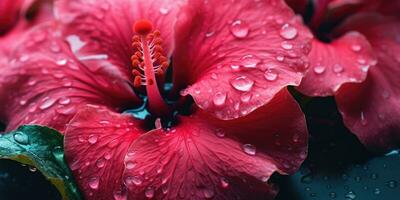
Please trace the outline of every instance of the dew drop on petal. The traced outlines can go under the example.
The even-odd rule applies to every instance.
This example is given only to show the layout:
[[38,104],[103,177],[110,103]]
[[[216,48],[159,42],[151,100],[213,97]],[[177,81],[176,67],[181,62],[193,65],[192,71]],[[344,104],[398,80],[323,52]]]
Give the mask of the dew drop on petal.
[[251,100],[252,96],[252,94],[250,93],[244,93],[240,98],[243,103],[247,103]]
[[149,199],[153,198],[154,196],[154,188],[152,187],[148,187],[145,192],[145,196]]
[[113,194],[114,200],[127,200],[127,192],[123,190],[115,190]]
[[215,130],[215,133],[217,137],[221,138],[225,137],[225,133],[221,128],[220,130],[219,128]]
[[131,169],[135,168],[136,164],[135,162],[127,162],[126,165],[126,169],[130,170]]
[[340,73],[344,71],[344,70],[343,66],[339,64],[335,64],[333,67],[333,71],[336,73]]
[[208,188],[204,189],[203,193],[205,198],[208,199],[210,199],[214,197],[215,193],[213,189],[206,189]]
[[219,106],[221,106],[225,104],[227,95],[225,95],[227,94],[222,92],[219,92],[215,93],[215,94],[213,98],[213,101],[214,105]]
[[240,76],[234,79],[230,82],[232,86],[236,89],[240,91],[242,91],[247,92],[245,91],[250,91],[254,84],[254,81],[250,79],[245,76]]
[[264,74],[265,79],[269,81],[275,81],[278,77],[278,72],[277,72],[273,69],[267,69]]
[[97,142],[98,138],[98,136],[96,135],[90,135],[88,139],[88,142],[91,144],[95,144]]
[[95,177],[91,177],[93,178],[90,178],[88,184],[91,189],[98,189],[99,185],[99,178]]
[[237,38],[243,39],[241,38],[246,38],[249,32],[249,26],[244,22],[240,20],[235,20],[231,25],[230,30],[233,35]]
[[289,24],[285,24],[281,27],[280,34],[280,35],[282,38],[290,40],[295,38],[297,36],[298,32],[296,28]]
[[356,199],[356,194],[354,192],[350,191],[346,194],[345,195],[345,199],[348,200],[352,200]]
[[60,66],[62,66],[66,65],[68,61],[66,60],[68,59],[61,59],[57,61],[56,64]]
[[276,55],[276,60],[281,62],[284,61],[285,57],[282,55],[278,55],[277,57]]
[[361,125],[366,126],[367,124],[367,120],[363,111],[362,113],[361,111],[360,116],[360,121]]
[[286,50],[289,50],[293,48],[293,44],[291,44],[291,43],[287,41],[283,41],[281,44],[281,47]]
[[250,144],[244,144],[242,147],[244,152],[249,155],[255,155],[256,153],[256,147]]
[[241,58],[243,67],[248,68],[256,68],[256,67],[261,61],[261,60],[252,55],[247,55]]
[[42,103],[39,107],[41,110],[44,110],[51,107],[52,106],[53,106],[56,101],[57,100],[52,98],[48,98],[43,102]]
[[167,15],[169,13],[169,9],[167,8],[161,7],[159,10],[160,13],[164,15]]
[[66,105],[70,103],[72,101],[67,97],[63,97],[59,99],[58,102],[58,103],[62,105]]
[[103,168],[105,165],[105,160],[102,158],[98,159],[96,162],[96,166],[99,168]]
[[222,188],[226,188],[229,187],[229,183],[227,179],[223,177],[221,177],[220,180],[221,186]]
[[22,132],[18,131],[14,133],[13,137],[15,141],[23,145],[28,145],[29,143],[29,136]]
[[314,70],[315,74],[319,75],[324,73],[326,68],[325,67],[321,65],[318,65],[314,67]]
[[361,51],[362,47],[360,45],[356,44],[355,44],[351,46],[351,48],[354,52],[358,52]]

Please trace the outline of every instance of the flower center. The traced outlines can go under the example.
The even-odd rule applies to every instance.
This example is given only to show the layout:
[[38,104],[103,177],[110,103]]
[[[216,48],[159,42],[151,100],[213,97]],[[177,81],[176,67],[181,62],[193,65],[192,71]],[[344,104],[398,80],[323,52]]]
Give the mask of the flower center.
[[158,86],[156,77],[160,79],[164,77],[168,65],[168,59],[163,54],[162,41],[160,37],[160,32],[157,30],[153,31],[153,26],[151,22],[147,20],[138,20],[133,27],[133,31],[138,35],[134,35],[132,39],[132,46],[134,49],[134,53],[131,58],[133,68],[132,73],[134,76],[134,87],[138,88],[144,86],[146,90],[148,98],[148,108],[151,113],[157,116],[166,116],[169,112],[169,108],[163,99]]

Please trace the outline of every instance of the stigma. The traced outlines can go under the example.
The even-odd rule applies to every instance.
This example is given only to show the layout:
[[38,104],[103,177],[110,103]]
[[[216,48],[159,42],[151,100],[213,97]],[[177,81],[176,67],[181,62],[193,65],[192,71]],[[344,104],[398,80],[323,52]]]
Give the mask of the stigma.
[[144,19],[136,21],[132,28],[135,34],[132,38],[132,47],[134,51],[133,55],[131,57],[133,80],[133,86],[136,88],[143,86],[146,88],[150,112],[151,110],[161,115],[167,111],[168,107],[164,101],[158,87],[157,79],[163,79],[169,65],[168,60],[164,55],[164,51],[162,47],[162,40],[160,35],[160,31],[157,30],[153,31],[153,24],[149,20]]

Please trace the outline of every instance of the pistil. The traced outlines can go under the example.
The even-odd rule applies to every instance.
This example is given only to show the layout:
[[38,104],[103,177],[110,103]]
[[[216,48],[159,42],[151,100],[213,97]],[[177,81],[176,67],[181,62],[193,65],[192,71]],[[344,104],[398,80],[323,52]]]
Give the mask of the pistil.
[[167,58],[163,54],[163,50],[161,46],[162,41],[160,37],[160,32],[156,31],[152,32],[153,28],[152,23],[147,20],[138,20],[132,28],[139,35],[135,35],[132,39],[133,40],[132,45],[135,51],[131,58],[133,68],[134,68],[132,72],[134,76],[134,86],[137,87],[145,86],[148,98],[148,106],[151,113],[157,116],[162,116],[167,114],[169,110],[168,106],[163,99],[158,86],[156,76],[161,77],[164,75],[168,65]]

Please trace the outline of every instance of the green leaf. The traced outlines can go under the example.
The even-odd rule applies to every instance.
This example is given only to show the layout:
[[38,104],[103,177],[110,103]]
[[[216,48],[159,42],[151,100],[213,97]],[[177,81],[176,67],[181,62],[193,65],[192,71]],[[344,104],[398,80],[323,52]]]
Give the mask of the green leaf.
[[18,128],[17,130],[0,136],[0,159],[10,159],[25,164],[33,166],[40,170],[45,177],[57,188],[64,200],[79,200],[83,199],[80,194],[80,193],[67,164],[64,159],[63,140],[63,136],[55,130],[45,127],[33,125],[26,125]]

